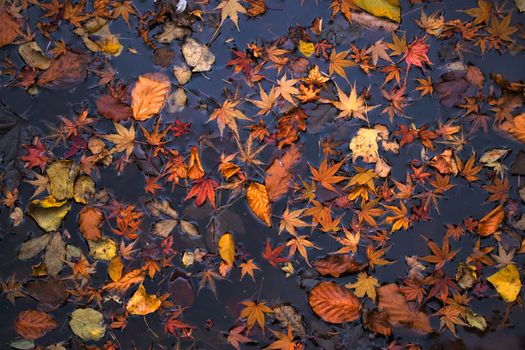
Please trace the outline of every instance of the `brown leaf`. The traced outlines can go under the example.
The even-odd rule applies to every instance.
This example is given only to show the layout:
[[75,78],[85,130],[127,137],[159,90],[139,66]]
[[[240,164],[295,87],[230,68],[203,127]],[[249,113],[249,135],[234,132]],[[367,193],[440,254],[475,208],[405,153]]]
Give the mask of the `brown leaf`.
[[422,312],[413,310],[409,305],[405,297],[402,293],[399,287],[395,284],[389,284],[376,289],[379,298],[378,305],[379,309],[383,311],[388,315],[388,319],[392,325],[400,324],[427,333],[432,332],[428,315]]
[[7,11],[5,7],[0,10],[0,23],[2,23],[2,28],[0,31],[0,48],[13,43],[16,38],[21,31],[21,27],[19,22],[14,19]]
[[367,264],[355,261],[352,257],[347,254],[332,254],[322,258],[318,259],[314,262],[314,266],[318,272],[324,275],[329,275],[335,277],[339,277],[342,275],[349,273],[353,273],[363,271],[367,266]]
[[102,213],[99,209],[95,208],[84,207],[80,212],[79,217],[79,229],[83,236],[87,240],[97,240],[102,237],[102,233],[100,229],[100,225],[104,218]]
[[130,106],[121,102],[121,101],[110,95],[102,95],[97,99],[96,104],[98,114],[103,116],[114,121],[119,122],[128,119],[132,117],[132,111]]
[[479,221],[477,230],[480,236],[488,236],[496,232],[499,226],[504,220],[505,214],[503,206],[499,205],[486,215]]
[[58,324],[53,317],[46,313],[41,311],[35,310],[26,310],[19,313],[15,322],[15,331],[21,336],[27,339],[37,339],[43,336],[48,332],[52,330],[58,326]]
[[147,120],[160,112],[163,107],[170,89],[171,84],[167,76],[161,73],[147,73],[149,74],[140,75],[132,91],[131,95],[133,115],[134,119],[140,121]]
[[266,187],[265,185],[257,182],[253,182],[248,186],[246,197],[251,210],[254,214],[264,222],[265,222],[268,227],[271,227],[271,221],[270,217],[271,211],[271,207]]
[[311,290],[309,297],[309,303],[315,313],[327,322],[334,323],[341,323],[354,321],[359,317],[359,313],[361,309],[361,304],[358,298],[353,295],[347,288],[333,282],[321,282]]
[[53,60],[50,67],[41,75],[38,81],[38,85],[44,87],[51,89],[68,89],[84,81],[87,76],[87,66],[90,61],[90,57],[86,55],[77,53],[70,51],[66,51],[66,53]]
[[266,171],[265,183],[268,194],[269,200],[273,202],[282,197],[288,190],[290,188],[289,183],[292,177],[291,169],[300,158],[301,155],[296,146],[292,145],[280,160],[276,158],[271,165]]
[[467,69],[466,76],[467,81],[472,85],[473,85],[481,89],[483,88],[485,80],[483,73],[478,67],[470,65]]
[[364,323],[365,328],[373,332],[388,336],[392,333],[392,328],[388,319],[388,315],[384,312],[376,311],[378,310],[373,310],[366,315],[366,319]]

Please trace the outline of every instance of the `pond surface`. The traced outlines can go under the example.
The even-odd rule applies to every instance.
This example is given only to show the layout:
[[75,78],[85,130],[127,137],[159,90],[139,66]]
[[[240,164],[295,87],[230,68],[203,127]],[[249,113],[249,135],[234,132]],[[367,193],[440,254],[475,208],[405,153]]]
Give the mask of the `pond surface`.
[[[449,22],[450,36],[435,37],[417,25],[421,12],[443,14],[445,20],[472,24],[473,18],[463,11],[480,5],[475,1],[438,1],[415,3],[401,1],[401,23],[394,33],[411,43],[418,38],[428,43],[428,64],[407,70],[404,55],[391,56],[392,64],[400,69],[400,84],[406,81],[405,104],[392,120],[382,111],[390,104],[381,92],[397,88],[396,79],[382,86],[390,62],[382,58],[366,72],[358,64],[345,68],[347,79],[334,72],[329,76],[329,59],[314,55],[306,57],[297,50],[298,40],[318,42],[325,38],[338,51],[369,48],[380,40],[392,42],[391,32],[349,23],[341,13],[332,17],[331,1],[266,1],[266,13],[254,17],[239,13],[238,30],[228,18],[214,36],[221,19],[217,1],[191,1],[183,14],[176,14],[172,2],[131,1],[142,20],[131,14],[129,27],[121,18],[109,20],[109,28],[124,48],[118,56],[90,51],[73,31],[74,25],[64,17],[65,1],[56,16],[43,17],[46,1],[17,1],[24,32],[31,31],[45,55],[56,61],[51,50],[63,39],[68,50],[89,56],[87,76],[68,86],[16,86],[26,71],[44,72],[27,67],[17,50],[29,38],[21,36],[0,50],[3,63],[1,101],[22,120],[14,123],[1,120],[7,131],[18,130],[16,136],[2,132],[4,194],[17,188],[19,192],[15,205],[0,208],[0,278],[6,285],[10,276],[23,283],[13,304],[5,286],[0,301],[0,341],[5,349],[23,336],[15,327],[20,312],[34,308],[53,316],[57,326],[34,341],[38,348],[59,344],[68,349],[100,348],[113,349],[231,349],[227,336],[232,327],[249,325],[240,315],[247,301],[265,302],[270,308],[290,303],[302,317],[306,332],[293,338],[296,348],[319,349],[525,349],[521,292],[513,302],[505,302],[487,278],[504,267],[472,261],[476,242],[496,256],[500,245],[505,252],[516,252],[510,263],[516,265],[523,279],[523,232],[520,173],[509,169],[525,161],[517,156],[524,146],[501,127],[523,112],[525,66],[523,48],[525,34],[522,15],[513,1],[493,4],[489,21],[512,14],[512,41],[504,41],[500,51],[490,48],[482,54],[474,40],[465,40]],[[154,147],[146,141],[143,130],[153,131],[157,116],[144,121],[114,121],[137,131],[129,164],[124,162],[126,152],[116,151],[108,164],[97,163],[92,175],[97,189],[86,205],[72,201],[71,209],[58,229],[65,244],[79,249],[95,269],[88,278],[76,277],[67,263],[55,277],[34,270],[45,254],[21,261],[18,251],[23,242],[46,233],[26,212],[36,187],[29,182],[56,160],[71,159],[76,163],[93,154],[87,141],[115,133],[113,122],[96,108],[99,97],[117,89],[117,82],[128,88],[121,102],[129,108],[130,93],[139,76],[156,71],[170,78],[172,93],[180,87],[171,69],[185,64],[180,40],[162,44],[155,40],[165,21],[182,21],[190,17],[191,38],[208,45],[215,58],[211,71],[193,74],[183,90],[188,97],[184,107],[170,113],[167,102],[159,115],[162,130],[181,122],[192,123],[188,133],[176,137],[173,128],[166,137],[165,152],[154,158]],[[344,237],[343,228],[362,234],[353,259],[368,264],[367,249],[386,249],[384,258],[396,263],[366,267],[366,273],[376,278],[379,286],[407,284],[409,268],[404,258],[429,256],[428,238],[439,244],[446,239],[457,254],[440,268],[419,258],[424,279],[443,272],[453,286],[442,301],[438,295],[410,301],[410,307],[429,316],[432,331],[424,333],[385,319],[393,334],[385,336],[364,327],[366,314],[378,307],[379,298],[358,297],[361,309],[356,320],[339,324],[327,322],[309,306],[309,293],[317,284],[331,280],[342,286],[356,282],[357,271],[340,277],[321,276],[298,252],[274,267],[262,255],[268,241],[273,249],[294,239],[290,233],[279,229],[284,210],[310,209],[315,205],[300,198],[306,184],[313,182],[310,166],[317,170],[324,158],[322,143],[329,137],[340,142],[329,145],[328,165],[343,162],[337,174],[347,178],[332,191],[318,183],[314,198],[340,223],[326,233],[315,215],[300,214],[308,226],[297,229],[319,249],[306,248],[310,264],[342,247],[334,237]],[[382,124],[391,132],[388,141],[401,142],[401,135],[393,135],[402,125],[434,131],[446,122],[462,128],[449,138],[436,134],[433,150],[418,140],[400,147],[398,154],[379,148],[379,156],[391,166],[389,177],[376,176],[370,198],[386,211],[377,217],[377,228],[365,221],[356,225],[365,198],[347,199],[352,186],[345,186],[361,167],[374,171],[376,164],[353,159],[348,145],[360,129]],[[152,278],[144,277],[143,285],[149,294],[170,296],[160,309],[144,316],[125,315],[126,304],[137,289],[138,283],[122,294],[102,288],[109,283],[108,262],[93,257],[79,226],[79,212],[85,207],[97,208],[105,216],[100,230],[118,245],[135,242],[130,260],[122,259],[125,272],[143,268],[146,261],[167,262]],[[301,103],[296,96],[293,100],[308,116],[298,139],[279,147],[278,121],[295,106],[279,96],[268,114],[261,117],[270,132],[253,143],[255,148],[267,145],[256,157],[262,162],[257,166],[242,159],[250,129],[259,122],[258,108],[249,100],[260,100],[259,85],[267,93],[285,73],[288,79],[303,79],[316,64],[331,80],[320,87],[318,100]],[[291,169],[290,191],[271,203],[271,228],[256,216],[246,198],[246,190],[253,181],[263,184],[274,158],[282,159],[291,147],[298,147],[300,158]],[[208,199],[199,207],[187,193],[201,180],[181,177],[177,185],[160,176],[175,150],[188,165],[192,146],[196,146],[206,178],[216,181],[214,209]],[[497,174],[492,166],[480,168],[476,181],[466,181],[462,174],[439,173],[432,160],[448,148],[464,165],[472,154],[476,165],[482,166],[480,156],[493,149],[509,149],[508,154],[497,161],[503,172]],[[153,233],[157,219],[146,204],[156,200],[168,200],[182,219],[199,229],[197,239],[181,231],[180,221],[165,239]],[[70,329],[71,312],[86,306],[102,312],[107,328],[102,339],[84,341]],[[465,324],[463,313],[452,332],[440,322],[439,310],[461,296],[471,298],[463,307],[485,318],[484,331]],[[338,118],[340,111],[329,101],[338,101],[336,86],[348,95],[355,83],[357,94],[370,87],[366,103],[371,107],[365,118]],[[231,270],[215,281],[216,293],[207,285],[199,288],[203,271],[221,272],[217,241],[225,232],[233,233],[236,255]],[[286,333],[287,327],[268,311],[264,325],[241,331],[252,340],[239,346],[248,349],[263,348],[276,340],[276,331]],[[63,281],[69,293],[58,306],[37,301],[27,285],[34,281]],[[114,234],[119,206],[115,201],[143,213],[136,241]],[[249,120],[237,120],[238,138],[228,123],[222,136],[210,115],[228,99],[241,102],[237,107]],[[448,104],[442,100],[443,74],[452,72],[461,76],[453,85],[466,83],[465,66],[477,67],[485,79],[478,88],[470,83],[463,89],[447,88],[458,97]],[[496,230],[482,238],[476,229],[468,232],[465,219],[472,218],[477,222],[500,204],[506,214]],[[242,71],[235,74],[230,62],[236,51],[247,52],[252,70],[265,60],[261,81],[248,85]],[[94,123],[63,142],[52,136],[65,125],[62,118],[74,119],[87,110]],[[36,136],[42,140],[49,158],[43,168],[29,166],[22,159]],[[257,57],[254,47],[265,50],[272,45],[287,50],[288,61],[279,72],[265,56]],[[473,128],[462,97],[479,98],[480,110],[469,115],[487,115],[487,130]],[[399,207],[406,203],[408,227],[394,232],[386,217],[392,214],[383,205]],[[430,174],[428,180],[414,183],[413,195],[402,199],[399,186],[421,166]],[[457,285],[458,264],[465,261],[476,269],[475,283],[464,290]],[[147,36],[157,48],[170,49],[170,61],[164,68],[153,63],[161,60],[138,34],[138,28],[148,28]],[[508,197],[489,202],[489,191],[484,187],[501,179],[509,180]],[[177,305],[185,306],[179,319],[194,329],[182,328],[175,335],[165,331],[167,317],[178,310]],[[228,180],[220,170],[221,155],[231,155],[241,170]],[[432,77],[434,93],[421,97],[416,79]],[[75,296],[80,285],[100,292],[101,302]],[[247,275],[241,279],[241,263],[251,259],[258,265],[253,279]],[[454,187],[440,193],[429,183],[446,175]],[[181,261],[185,252],[208,253],[188,267]],[[459,239],[445,235],[448,225],[458,225],[465,231]],[[498,120],[493,108],[511,106],[507,120]],[[159,176],[159,188],[150,193],[145,190],[146,180]],[[115,75],[108,84],[100,83],[100,74],[111,66]],[[128,321],[124,329],[110,328],[110,323],[123,314]],[[324,19],[320,36],[310,29],[316,16]],[[11,216],[17,206],[26,214],[16,227]],[[16,170],[9,166],[9,150],[16,150]],[[497,74],[514,84],[512,89],[496,81]],[[485,22],[480,22],[478,30],[490,40]],[[94,6],[90,0],[81,13],[91,14]],[[377,238],[383,231],[389,239],[381,246]],[[163,251],[171,236],[173,251]],[[422,286],[427,296],[433,285],[427,283]],[[505,93],[514,96],[512,102],[501,98]],[[71,266],[78,262],[79,256],[68,259]],[[238,194],[231,188],[240,182]],[[281,255],[288,258],[288,246]],[[107,151],[113,144],[106,139]],[[34,198],[44,199],[46,192]]]

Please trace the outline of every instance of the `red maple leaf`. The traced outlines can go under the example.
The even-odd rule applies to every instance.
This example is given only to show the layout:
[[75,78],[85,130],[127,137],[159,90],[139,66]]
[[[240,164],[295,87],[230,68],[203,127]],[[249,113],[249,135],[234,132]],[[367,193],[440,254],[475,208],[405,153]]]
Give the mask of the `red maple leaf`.
[[22,145],[28,152],[28,154],[21,157],[21,160],[26,162],[26,167],[31,169],[35,167],[40,167],[43,172],[48,162],[49,158],[46,154],[46,148],[38,138],[34,140],[34,145]]
[[218,186],[218,183],[212,179],[203,179],[198,180],[194,182],[188,194],[183,201],[185,201],[191,198],[196,197],[195,204],[199,207],[203,205],[207,197],[210,202],[213,208],[215,209],[215,190]]
[[407,73],[410,69],[411,65],[413,65],[422,68],[424,63],[431,64],[431,62],[428,57],[427,53],[430,47],[431,46],[425,43],[426,37],[420,39],[416,39],[411,43],[409,45],[407,51],[405,55],[405,61],[407,65]]
[[234,72],[237,73],[241,71],[243,71],[246,77],[250,76],[252,59],[244,52],[235,50],[232,50],[232,52],[236,57],[231,60],[227,62],[227,66],[234,66]]
[[164,331],[165,333],[169,333],[173,335],[178,336],[178,335],[177,331],[180,330],[187,331],[183,333],[189,333],[190,330],[197,328],[195,327],[187,324],[182,321],[178,320],[178,319],[181,315],[184,309],[180,309],[171,313],[167,320],[164,326]]
[[282,254],[282,253],[285,247],[285,245],[280,245],[276,247],[273,251],[269,241],[266,241],[266,245],[265,250],[262,254],[263,257],[274,267],[278,267],[277,264],[282,263],[288,262],[289,260],[288,258],[279,256]]

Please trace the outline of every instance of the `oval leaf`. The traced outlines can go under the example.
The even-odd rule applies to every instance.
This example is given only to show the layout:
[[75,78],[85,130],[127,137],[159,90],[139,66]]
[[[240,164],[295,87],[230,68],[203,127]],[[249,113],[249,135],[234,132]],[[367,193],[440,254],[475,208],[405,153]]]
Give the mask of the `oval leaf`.
[[312,289],[309,296],[309,303],[315,313],[321,317],[324,320],[331,323],[341,323],[354,321],[359,317],[359,313],[361,309],[361,304],[358,298],[353,295],[349,290],[338,284],[331,282],[322,282]]

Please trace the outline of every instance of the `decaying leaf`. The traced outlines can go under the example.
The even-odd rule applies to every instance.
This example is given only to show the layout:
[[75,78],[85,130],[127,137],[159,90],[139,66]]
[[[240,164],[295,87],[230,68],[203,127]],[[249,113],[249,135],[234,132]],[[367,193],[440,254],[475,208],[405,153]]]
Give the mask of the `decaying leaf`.
[[57,276],[63,268],[66,255],[66,247],[65,243],[62,238],[62,236],[59,232],[51,233],[51,236],[46,248],[44,256],[44,261],[46,265],[46,269],[48,274],[52,276]]
[[79,308],[71,313],[69,324],[73,333],[85,341],[98,341],[103,337],[106,331],[106,325],[102,313],[91,308]]
[[209,71],[212,67],[215,61],[215,57],[208,47],[200,43],[192,38],[186,38],[182,46],[182,53],[187,64],[193,68],[192,71],[195,72],[204,72]]
[[102,237],[102,233],[100,229],[100,226],[104,218],[102,213],[98,208],[93,208],[85,207],[80,211],[79,216],[79,230],[83,236],[87,240],[97,240]]
[[161,300],[152,294],[147,294],[146,290],[142,284],[141,284],[137,290],[130,299],[127,304],[126,308],[129,313],[133,315],[146,315],[156,311],[161,305]]
[[63,220],[71,208],[71,204],[68,200],[60,201],[56,201],[52,195],[42,200],[32,200],[28,206],[27,214],[32,217],[41,228],[48,232],[57,230],[60,226]]
[[110,261],[114,257],[116,256],[117,249],[116,244],[113,240],[107,237],[102,236],[99,240],[88,240],[89,251],[91,256],[95,259],[100,260]]
[[329,275],[335,277],[339,277],[345,274],[359,272],[364,270],[367,266],[366,264],[355,261],[352,257],[347,254],[331,254],[323,258],[318,259],[314,262],[314,266],[318,272],[324,275]]
[[23,337],[27,339],[37,339],[41,337],[58,326],[58,324],[52,316],[44,312],[36,310],[27,310],[20,313],[17,317],[15,323],[15,329],[16,333]]

